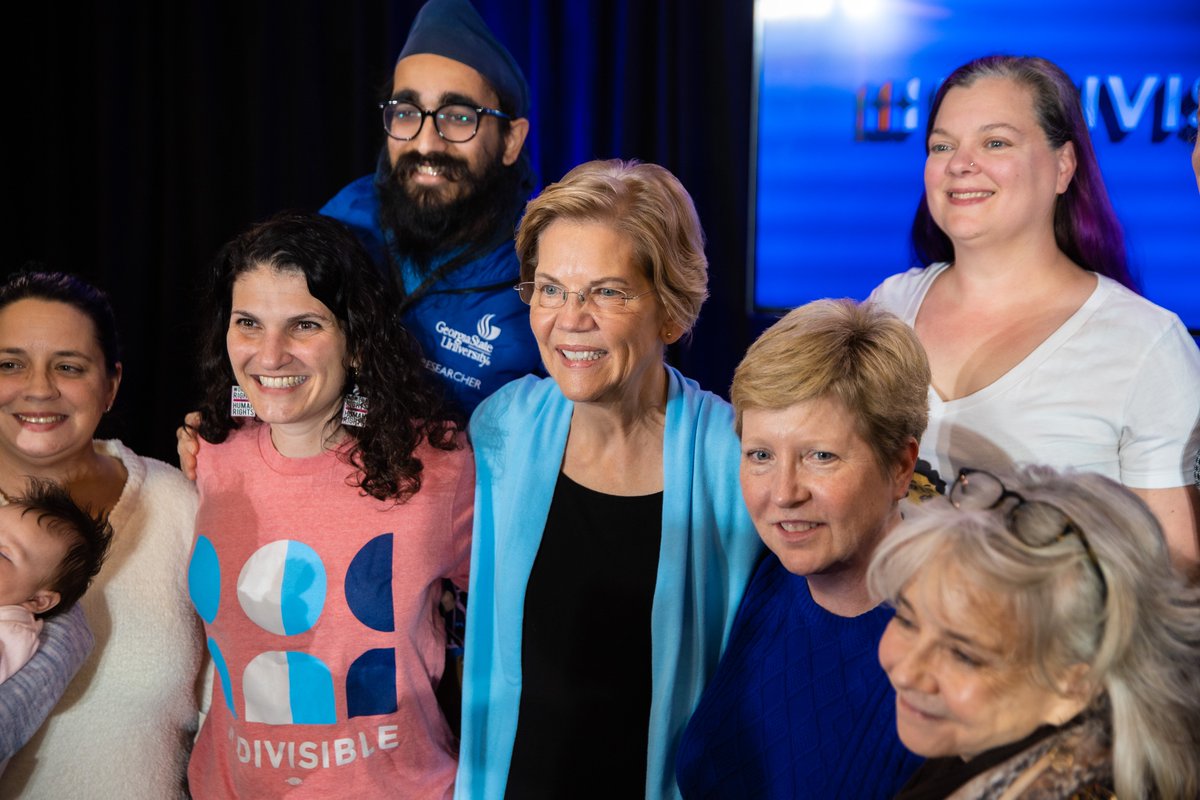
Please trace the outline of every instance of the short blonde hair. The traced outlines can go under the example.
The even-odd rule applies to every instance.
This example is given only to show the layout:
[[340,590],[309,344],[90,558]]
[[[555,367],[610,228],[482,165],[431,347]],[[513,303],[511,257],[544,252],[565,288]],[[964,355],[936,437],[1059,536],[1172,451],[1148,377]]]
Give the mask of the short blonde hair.
[[940,497],[915,507],[877,548],[868,572],[868,584],[874,598],[891,603],[921,570],[940,569],[944,590],[959,599],[964,592],[978,600],[985,594],[1000,599],[1012,629],[1012,654],[1042,686],[1059,690],[1066,669],[1075,664],[1087,664],[1092,687],[1100,691],[1092,702],[1096,711],[1108,706],[1117,794],[1122,797],[1196,797],[1200,787],[1200,769],[1195,758],[1200,739],[1200,590],[1187,586],[1172,566],[1159,524],[1145,504],[1126,488],[1099,474],[1061,473],[1046,467],[1030,466],[1002,479],[1006,487],[1028,501],[1045,503],[1061,510],[1084,535],[1097,563],[1095,569],[1078,535],[1059,536],[1063,520],[1053,515],[1026,515],[1023,523],[1049,527],[1038,539],[1052,542],[1040,547],[1027,545],[1010,532],[1007,507],[962,512]]
[[897,317],[872,306],[846,299],[815,301],[795,309],[765,331],[751,346],[735,372],[730,393],[739,437],[746,408],[781,410],[799,402],[827,397],[836,398],[855,418],[861,438],[871,446],[881,467],[896,463],[912,439],[919,442],[927,424],[930,371],[924,350],[912,330]]
[[541,235],[552,223],[562,220],[606,224],[627,238],[633,247],[638,267],[644,271],[669,318],[682,327],[684,334],[692,329],[707,294],[707,260],[704,250],[704,236],[692,200],[678,179],[663,167],[653,164],[613,159],[580,164],[528,203],[516,237],[516,249],[520,263],[521,281],[532,281],[538,262],[538,246]]

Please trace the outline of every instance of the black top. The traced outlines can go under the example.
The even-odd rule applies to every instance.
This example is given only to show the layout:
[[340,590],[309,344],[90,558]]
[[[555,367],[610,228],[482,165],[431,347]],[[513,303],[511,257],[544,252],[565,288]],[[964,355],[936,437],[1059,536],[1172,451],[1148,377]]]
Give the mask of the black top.
[[930,758],[915,772],[897,794],[894,800],[942,800],[972,779],[986,771],[1001,764],[1053,734],[1075,722],[1060,727],[1048,725],[1041,726],[1024,739],[986,751],[967,761],[957,756]]
[[651,614],[661,539],[662,493],[635,497],[607,495],[588,489],[560,474],[525,595],[522,641],[522,685],[519,716],[507,786],[508,798],[588,797],[633,798],[645,794],[649,712],[651,700]]

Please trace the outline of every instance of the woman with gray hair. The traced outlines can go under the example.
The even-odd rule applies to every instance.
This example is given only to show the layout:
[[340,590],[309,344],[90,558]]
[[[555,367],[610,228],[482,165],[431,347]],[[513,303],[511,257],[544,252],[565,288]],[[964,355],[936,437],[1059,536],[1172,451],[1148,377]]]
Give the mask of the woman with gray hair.
[[986,472],[962,470],[946,501],[932,501],[898,528],[877,551],[868,576],[871,590],[897,610],[880,643],[879,658],[896,691],[898,733],[908,748],[929,758],[897,798],[1010,798],[1111,797],[1195,798],[1200,790],[1200,597],[1172,568],[1160,526],[1146,505],[1118,483],[1097,474],[1063,474],[1046,467],[1029,467],[1004,480]]

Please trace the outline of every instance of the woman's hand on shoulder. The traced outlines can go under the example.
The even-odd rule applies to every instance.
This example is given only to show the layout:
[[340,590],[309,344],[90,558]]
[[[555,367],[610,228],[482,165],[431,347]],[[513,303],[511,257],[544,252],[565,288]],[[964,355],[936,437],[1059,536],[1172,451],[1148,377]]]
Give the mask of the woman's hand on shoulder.
[[177,442],[177,452],[179,459],[180,469],[189,480],[196,481],[197,452],[199,448],[198,431],[201,421],[201,415],[197,410],[187,414],[183,425],[176,430]]

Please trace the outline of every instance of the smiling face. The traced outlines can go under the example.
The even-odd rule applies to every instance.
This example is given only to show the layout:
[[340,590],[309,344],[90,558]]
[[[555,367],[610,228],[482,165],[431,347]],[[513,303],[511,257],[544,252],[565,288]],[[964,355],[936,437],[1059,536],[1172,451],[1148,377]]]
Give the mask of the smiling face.
[[120,364],[110,377],[92,320],[86,314],[66,303],[36,299],[22,299],[0,309],[0,453],[10,470],[21,474],[40,474],[44,469],[64,466],[74,459],[91,456],[92,439],[100,419],[115,398],[120,379]]
[[0,605],[19,605],[36,614],[47,611],[59,602],[59,593],[49,588],[68,549],[70,538],[45,530],[38,522],[38,514],[18,505],[0,506]]
[[[336,426],[330,422],[339,408],[346,379],[347,345],[345,336],[333,312],[309,293],[303,272],[260,265],[240,275],[233,284],[230,323],[225,343],[236,380],[248,396],[258,418],[271,425],[273,438],[280,447],[277,432],[303,444],[306,454],[317,454]],[[300,455],[280,448],[285,455]]]
[[894,618],[885,630],[879,648],[879,659],[896,691],[898,735],[911,751],[926,757],[960,756],[967,759],[992,748],[1021,740],[1043,724],[1062,724],[1085,707],[1083,700],[1069,698],[1035,682],[1031,670],[1013,654],[1012,642],[1018,633],[1001,598],[983,590],[966,591],[962,588],[975,585],[959,571],[940,559],[923,567],[900,593]]
[[[403,141],[388,137],[386,145],[394,179],[404,187],[408,195],[415,200],[445,205],[472,190],[472,177],[476,182],[496,160],[510,167],[521,153],[528,122],[523,119],[510,121],[507,133],[501,136],[501,121],[489,115],[481,115],[477,134],[467,142],[457,143],[448,142],[439,136],[432,118],[426,118],[418,135],[413,140]],[[416,54],[398,61],[394,71],[392,99],[408,101],[425,110],[434,110],[447,103],[460,103],[476,107],[497,108],[498,98],[479,72],[460,62],[434,54]]]
[[924,179],[928,205],[932,217],[957,248],[1009,242],[1020,237],[1053,237],[1053,216],[1057,196],[1066,190],[1075,171],[1074,145],[1068,142],[1057,150],[1052,149],[1034,114],[1033,92],[1010,79],[982,78],[969,86],[957,86],[946,92],[929,137]]
[[898,519],[897,502],[906,493],[912,468],[909,455],[892,468],[882,469],[872,448],[859,434],[852,414],[837,400],[825,396],[779,409],[747,408],[743,410],[741,442],[742,456],[740,474],[743,496],[760,537],[788,571],[797,575],[838,577],[861,583],[874,548]]
[[540,236],[537,249],[537,267],[532,280],[541,283],[552,283],[574,292],[606,287],[642,296],[629,301],[625,308],[598,310],[591,301],[581,304],[577,295],[568,294],[565,305],[559,308],[541,308],[536,298],[530,308],[531,325],[547,370],[567,399],[584,403],[617,403],[639,397],[645,404],[657,401],[653,395],[663,383],[663,346],[676,327],[666,319],[650,281],[636,264],[633,246],[624,236],[606,224],[560,220],[549,225]]

